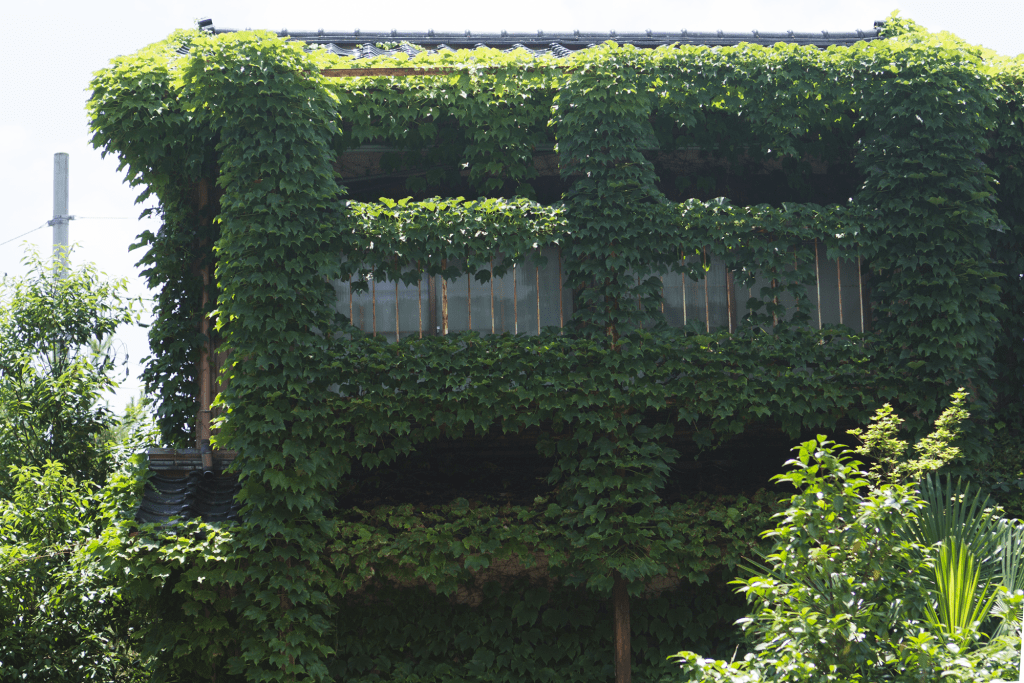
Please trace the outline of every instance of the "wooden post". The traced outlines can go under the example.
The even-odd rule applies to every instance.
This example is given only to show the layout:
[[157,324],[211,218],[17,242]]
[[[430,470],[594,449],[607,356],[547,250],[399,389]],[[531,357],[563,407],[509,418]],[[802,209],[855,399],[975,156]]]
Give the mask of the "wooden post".
[[203,461],[204,471],[212,470],[212,455],[209,451],[209,447],[211,435],[211,409],[212,397],[210,357],[210,322],[205,310],[209,302],[207,289],[210,281],[210,266],[206,265],[202,271],[202,280],[203,284],[201,317],[200,322],[200,332],[205,338],[200,350],[199,370],[198,374],[199,392],[199,409],[197,417],[196,432],[197,447],[200,451]]
[[[199,330],[204,339],[200,351],[198,367],[198,413],[196,417],[196,448],[200,451],[204,472],[212,472],[212,454],[210,450],[212,389],[211,352],[212,345],[210,323],[206,310],[209,304],[209,287],[211,280],[211,265],[207,263],[202,266],[200,273],[202,284]],[[209,182],[204,177],[196,184],[194,199],[197,212],[200,216],[200,221],[205,225],[209,224],[209,220],[204,211],[209,202]],[[208,246],[205,242],[201,246]]]
[[626,582],[616,571],[612,594],[614,628],[613,633],[615,672],[615,683],[631,683],[631,638],[629,604],[629,599]]

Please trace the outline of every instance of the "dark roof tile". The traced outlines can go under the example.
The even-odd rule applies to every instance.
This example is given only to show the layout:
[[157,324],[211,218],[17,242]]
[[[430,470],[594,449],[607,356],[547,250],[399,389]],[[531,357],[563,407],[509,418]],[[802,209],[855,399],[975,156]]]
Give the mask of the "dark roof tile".
[[174,519],[181,521],[198,518],[208,522],[237,520],[240,506],[234,499],[240,489],[237,476],[232,474],[204,475],[200,472],[195,471],[180,477],[150,474],[136,516],[136,521],[143,523],[167,523]]
[[[880,22],[875,22],[875,28],[844,32],[760,32],[695,32],[684,30],[672,32],[657,31],[633,32],[556,32],[516,33],[503,31],[499,33],[455,32],[439,32],[431,30],[424,32],[364,32],[357,30],[348,32],[326,31],[279,31],[277,35],[310,44],[324,46],[335,54],[362,59],[401,52],[412,56],[424,49],[431,53],[443,51],[487,47],[509,51],[524,49],[537,55],[552,54],[558,57],[566,57],[574,51],[597,45],[609,40],[642,48],[654,48],[673,44],[719,46],[737,45],[742,42],[765,45],[781,42],[822,47],[853,44],[860,41],[878,39]],[[233,32],[238,29],[215,27],[210,20],[200,26],[216,34]],[[399,44],[392,48],[376,47],[382,43]]]

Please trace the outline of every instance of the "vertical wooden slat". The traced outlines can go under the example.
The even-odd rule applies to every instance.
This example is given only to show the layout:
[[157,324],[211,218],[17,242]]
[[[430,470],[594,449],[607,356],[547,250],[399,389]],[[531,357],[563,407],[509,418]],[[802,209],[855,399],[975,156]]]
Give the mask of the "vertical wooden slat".
[[467,271],[467,330],[472,330],[472,312],[471,289],[471,283],[472,277]]
[[614,627],[613,631],[615,675],[615,683],[631,683],[631,642],[630,609],[627,585],[624,579],[616,573],[612,594]]
[[861,267],[861,257],[858,253],[857,263],[858,271],[858,295],[859,301],[860,323],[860,332],[865,333],[864,320],[864,306]]
[[[447,286],[447,279],[443,273],[441,277],[442,295],[442,335],[448,335],[448,309]],[[442,268],[445,272],[447,268],[446,259],[442,261]]]
[[427,283],[428,285],[428,321],[427,336],[435,336],[439,330],[437,318],[436,276],[428,275]]
[[707,253],[707,248],[703,246],[704,266],[704,283],[705,303],[706,325],[707,332],[710,334],[710,311],[708,289],[708,282],[710,270]]
[[733,304],[734,294],[734,283],[732,271],[727,271],[726,289],[727,303],[728,326],[728,330],[730,334],[734,333],[734,327],[733,314],[734,308]]
[[[772,302],[776,307],[778,304],[778,296],[776,292],[778,285],[778,281],[775,276],[777,272],[773,267],[772,274],[773,272],[773,277],[771,281],[771,288],[773,292]],[[773,329],[778,323],[777,313],[773,312]]]
[[421,275],[417,282],[417,292],[418,314],[418,318],[419,338],[423,339],[423,327],[422,304],[422,285],[423,273],[421,270]]
[[516,264],[513,264],[513,300],[514,308],[513,306],[514,318],[514,334],[518,334],[518,307],[517,284],[517,268]]
[[372,290],[371,294],[372,310],[372,333],[375,338],[376,335],[376,309],[375,286],[376,280],[375,273],[371,273],[371,284]]
[[[776,290],[778,281],[777,278],[773,278],[771,283],[772,291]],[[777,313],[773,311],[773,327],[778,325],[778,320]],[[772,302],[776,307],[778,304],[778,298],[777,294],[773,296]]]
[[686,258],[685,254],[681,249],[681,258],[683,269],[681,276],[682,293],[683,303],[683,310],[684,328],[687,324],[687,309],[686,286],[686,268],[685,270]]
[[559,315],[559,322],[560,330],[564,327],[563,304],[563,282],[561,264],[561,247],[559,244],[558,251],[558,293]]
[[493,335],[495,332],[494,297],[494,283],[493,260],[493,254],[490,259],[490,308],[491,332]]
[[397,278],[395,281],[395,308],[396,342],[400,340],[400,330],[399,307],[399,284]]
[[819,330],[822,329],[822,315],[821,300],[820,277],[818,249],[818,241],[816,237],[814,242],[815,258],[816,283],[817,301],[817,307]]
[[349,319],[351,324],[354,325],[356,324],[354,319],[353,312],[353,303],[352,280],[352,276],[350,275],[348,280],[349,284]]
[[[794,279],[796,276],[796,272],[798,268],[798,264],[797,253],[796,249],[794,249],[793,254],[793,261]],[[794,312],[796,309],[796,299],[794,296],[794,304],[793,302]]]
[[539,274],[539,266],[535,266],[535,276],[536,298],[537,320],[537,333],[540,334],[541,330],[540,301]]
[[837,284],[838,290],[839,312],[839,321],[842,326],[843,322],[843,319],[841,281],[841,265],[838,256],[836,260],[837,270]]

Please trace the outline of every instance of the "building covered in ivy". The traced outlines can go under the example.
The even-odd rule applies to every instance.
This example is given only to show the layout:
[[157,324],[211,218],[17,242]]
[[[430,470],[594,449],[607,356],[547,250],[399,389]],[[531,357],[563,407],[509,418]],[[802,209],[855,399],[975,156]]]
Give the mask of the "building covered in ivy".
[[132,183],[159,200],[164,225],[140,238],[158,302],[146,375],[166,446],[149,456],[156,478],[137,519],[157,523],[121,540],[116,556],[153,623],[146,644],[166,673],[190,680],[523,681],[661,680],[674,674],[666,656],[686,647],[730,655],[738,637],[730,625],[744,610],[725,583],[754,548],[780,494],[766,489],[797,439],[863,425],[885,401],[905,409],[910,433],[928,426],[960,386],[973,397],[969,457],[984,458],[990,424],[1020,410],[1022,179],[1021,65],[894,20],[852,33],[407,34],[235,32],[201,22],[98,73],[90,106],[96,145],[120,157]]

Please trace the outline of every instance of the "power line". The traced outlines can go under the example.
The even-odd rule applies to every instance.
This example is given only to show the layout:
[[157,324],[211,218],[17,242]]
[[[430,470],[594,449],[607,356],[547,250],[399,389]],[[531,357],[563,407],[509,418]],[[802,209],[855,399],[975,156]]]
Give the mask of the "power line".
[[158,220],[161,218],[157,216],[133,217],[112,217],[108,216],[104,217],[78,216],[74,216],[78,220],[88,219],[107,220]]
[[[139,218],[135,217],[112,217],[108,216],[104,217],[80,216],[77,215],[73,217],[76,220],[87,220],[91,219],[100,220],[159,220],[158,216],[148,216]],[[1,243],[0,246],[3,246],[32,233],[52,223],[48,221],[33,229],[21,234]]]
[[35,228],[10,239],[4,242],[0,243],[0,246],[3,246],[45,227],[51,223],[48,221]]

